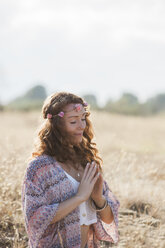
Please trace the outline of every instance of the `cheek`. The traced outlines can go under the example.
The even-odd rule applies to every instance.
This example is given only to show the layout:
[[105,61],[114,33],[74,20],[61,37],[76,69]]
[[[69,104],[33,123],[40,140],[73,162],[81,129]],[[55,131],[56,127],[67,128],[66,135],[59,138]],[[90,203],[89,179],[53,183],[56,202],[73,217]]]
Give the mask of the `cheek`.
[[67,124],[66,128],[67,132],[71,133],[74,132],[75,128],[75,126],[70,124]]
[[84,130],[86,127],[86,120],[84,123]]

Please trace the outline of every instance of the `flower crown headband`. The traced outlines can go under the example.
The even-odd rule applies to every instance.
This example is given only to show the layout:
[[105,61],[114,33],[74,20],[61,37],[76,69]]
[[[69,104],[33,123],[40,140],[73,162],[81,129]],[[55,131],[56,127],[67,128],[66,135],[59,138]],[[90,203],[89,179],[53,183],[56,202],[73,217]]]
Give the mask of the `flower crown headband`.
[[[82,106],[86,107],[89,105],[87,104],[89,103],[85,102],[82,104],[78,103],[80,104],[74,104],[74,106],[73,110],[76,110],[78,113],[82,108]],[[64,113],[62,110],[61,112],[57,113],[59,114],[53,115],[49,113],[47,115],[47,119],[51,119],[55,116],[58,116],[62,118],[63,116],[64,118]]]

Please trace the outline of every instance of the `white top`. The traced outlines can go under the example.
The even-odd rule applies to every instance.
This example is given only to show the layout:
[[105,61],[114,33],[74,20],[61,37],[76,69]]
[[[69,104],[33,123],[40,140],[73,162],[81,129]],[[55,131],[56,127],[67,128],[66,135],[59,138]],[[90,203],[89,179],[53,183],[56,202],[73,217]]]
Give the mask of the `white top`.
[[[91,208],[89,204],[90,204],[89,200],[88,200],[84,202],[79,205],[80,213],[80,225],[89,225],[97,222],[97,220],[96,211]],[[75,193],[77,193],[78,188],[80,183],[72,177],[65,171],[64,171],[65,173],[72,183]]]

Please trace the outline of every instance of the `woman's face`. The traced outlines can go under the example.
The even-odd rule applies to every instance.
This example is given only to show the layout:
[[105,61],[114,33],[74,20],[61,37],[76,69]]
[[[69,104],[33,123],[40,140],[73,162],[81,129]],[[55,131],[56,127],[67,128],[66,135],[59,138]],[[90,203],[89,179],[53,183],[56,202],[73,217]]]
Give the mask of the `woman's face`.
[[75,104],[68,104],[64,109],[65,114],[64,115],[64,119],[66,130],[71,138],[71,143],[73,144],[77,144],[81,142],[83,137],[83,133],[86,126],[86,113],[84,108],[81,104],[80,106],[81,106],[80,110],[76,111],[76,109],[74,109]]

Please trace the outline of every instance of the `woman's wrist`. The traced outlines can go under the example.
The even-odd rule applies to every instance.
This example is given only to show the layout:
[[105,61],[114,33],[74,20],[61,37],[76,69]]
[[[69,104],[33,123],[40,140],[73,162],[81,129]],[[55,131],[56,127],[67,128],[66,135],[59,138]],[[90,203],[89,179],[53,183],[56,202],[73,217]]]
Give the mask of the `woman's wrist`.
[[78,194],[77,194],[73,197],[76,199],[76,202],[77,200],[79,204],[83,203],[85,201],[83,197]]
[[[108,203],[106,199],[105,198],[104,196],[103,198],[102,198],[98,200],[95,199],[95,202],[91,197],[91,203],[90,204],[92,209],[98,212],[100,212],[105,209],[108,205]],[[97,201],[97,205],[96,203]]]
[[106,200],[104,196],[100,197],[102,198],[99,198],[95,199],[97,198],[93,199],[92,197],[92,201],[93,200],[95,205],[97,206],[95,207],[102,208],[103,208],[106,202]]

